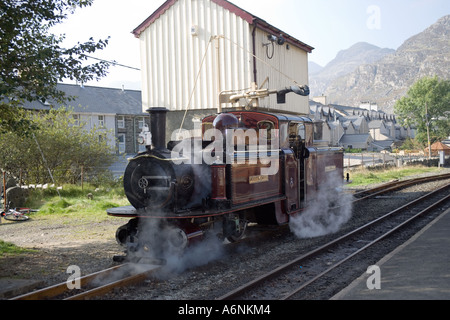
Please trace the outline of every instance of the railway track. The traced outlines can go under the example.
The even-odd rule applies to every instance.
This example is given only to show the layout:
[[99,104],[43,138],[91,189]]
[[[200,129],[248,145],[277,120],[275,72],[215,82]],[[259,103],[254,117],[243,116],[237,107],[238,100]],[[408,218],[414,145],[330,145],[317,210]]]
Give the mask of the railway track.
[[104,270],[88,275],[79,278],[80,289],[69,289],[68,283],[65,282],[28,293],[11,299],[12,300],[49,300],[53,299],[58,300],[83,300],[103,295],[115,288],[132,285],[143,281],[156,271],[162,267],[159,265],[149,265],[127,263]]
[[[309,297],[302,296],[302,292],[312,285],[346,264],[376,245],[395,234],[401,229],[439,207],[447,203],[450,199],[449,191],[450,184],[429,193],[394,210],[377,219],[362,226],[330,242],[295,259],[219,297],[218,300],[239,300],[256,299],[260,300],[271,299],[279,299],[284,300]],[[373,197],[385,192],[414,184],[421,183],[433,180],[433,178],[408,180],[408,182],[393,182],[384,188],[367,190],[361,198],[355,200],[359,202],[362,197],[366,200],[369,196]],[[449,179],[448,175],[439,177],[439,179]],[[366,268],[371,265],[367,264]]]
[[378,196],[404,188],[415,185],[432,181],[437,181],[441,180],[450,179],[450,174],[443,174],[441,175],[430,176],[419,178],[410,179],[404,180],[395,180],[377,187],[366,190],[360,191],[353,194],[354,198],[354,202],[359,202],[366,199],[371,198]]
[[[414,201],[360,228],[300,257],[220,297],[219,300],[255,298],[260,299],[287,299],[292,298],[308,286],[364,250],[372,246],[383,238],[394,232],[396,228],[401,228],[406,222],[397,223],[393,231],[388,231],[384,237],[374,237],[373,241],[368,243],[366,231],[374,226],[394,217],[399,217],[401,212],[410,211],[415,203],[423,203],[431,194]],[[134,285],[147,279],[163,266],[157,265],[142,265],[125,264],[79,278],[81,290],[69,290],[66,282],[16,297],[11,300],[43,300],[47,299],[68,300],[82,300],[101,296],[111,291],[115,288]],[[331,252],[336,256],[337,247],[345,248],[344,252],[353,251],[332,266],[327,265],[319,272],[312,276],[308,275],[309,280],[305,280],[301,286],[297,286],[289,292],[285,293],[283,297],[279,296],[268,296],[264,294],[251,292],[264,286],[267,281],[271,282],[270,287],[277,283],[276,277],[288,277],[289,269],[298,275],[299,269],[313,259],[327,261],[334,260],[321,255]],[[402,181],[394,181],[379,187],[359,192],[354,194],[356,203],[371,197],[377,197],[385,193],[416,184],[435,180],[450,179],[450,174]],[[364,247],[351,250],[349,245],[344,243],[364,243]],[[417,219],[411,217],[407,218],[403,217],[402,219],[407,221]],[[448,185],[439,191],[442,192],[448,191]],[[417,213],[417,217],[424,215],[425,211]],[[280,285],[285,286],[285,281],[278,281]],[[448,200],[448,195],[446,200],[442,200],[441,203]],[[375,235],[381,231],[374,231]],[[302,278],[306,277],[302,271]],[[434,195],[440,192],[435,192]]]

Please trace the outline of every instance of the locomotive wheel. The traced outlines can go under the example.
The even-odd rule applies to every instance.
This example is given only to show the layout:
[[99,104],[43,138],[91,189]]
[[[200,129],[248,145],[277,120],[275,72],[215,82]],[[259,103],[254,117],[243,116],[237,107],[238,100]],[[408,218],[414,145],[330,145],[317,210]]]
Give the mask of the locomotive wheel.
[[236,242],[244,238],[248,223],[248,222],[245,218],[244,214],[233,216],[233,214],[230,220],[230,218],[226,218],[224,222],[224,234],[225,234],[228,241],[232,243]]
[[116,234],[116,240],[119,245],[126,247],[128,243],[133,242],[136,240],[137,231],[138,219],[131,219],[127,224],[122,226],[117,229]]

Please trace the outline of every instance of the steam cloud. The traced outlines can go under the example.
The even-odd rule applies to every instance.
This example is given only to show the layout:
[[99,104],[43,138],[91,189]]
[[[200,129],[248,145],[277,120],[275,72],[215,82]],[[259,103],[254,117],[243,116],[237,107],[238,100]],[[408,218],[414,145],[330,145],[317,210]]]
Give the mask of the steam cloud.
[[329,234],[336,233],[345,223],[349,221],[352,215],[352,196],[348,194],[343,194],[341,190],[337,190],[336,186],[342,185],[342,178],[337,175],[331,175],[324,185],[322,185],[318,193],[317,198],[314,202],[309,203],[307,209],[296,216],[291,217],[290,224],[291,231],[299,238],[310,238],[317,237]]
[[174,273],[181,273],[188,269],[201,266],[218,259],[224,254],[224,250],[223,241],[218,238],[214,235],[205,234],[202,240],[195,243],[188,247],[182,252],[171,246],[167,238],[171,231],[175,228],[163,221],[152,219],[145,219],[140,226],[139,237],[139,243],[150,243],[150,250],[147,252],[142,252],[143,248],[140,248],[141,251],[137,253],[148,259],[163,259],[166,263],[162,272],[157,276],[164,277]]

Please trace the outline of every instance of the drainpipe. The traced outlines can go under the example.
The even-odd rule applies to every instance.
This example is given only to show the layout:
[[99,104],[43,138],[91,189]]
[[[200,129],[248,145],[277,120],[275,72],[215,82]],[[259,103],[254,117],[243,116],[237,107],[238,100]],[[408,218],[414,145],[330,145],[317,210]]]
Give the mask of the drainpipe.
[[255,18],[254,23],[254,27],[252,33],[253,54],[253,71],[254,83],[257,83],[257,70],[256,51],[256,33],[257,25],[257,21]]

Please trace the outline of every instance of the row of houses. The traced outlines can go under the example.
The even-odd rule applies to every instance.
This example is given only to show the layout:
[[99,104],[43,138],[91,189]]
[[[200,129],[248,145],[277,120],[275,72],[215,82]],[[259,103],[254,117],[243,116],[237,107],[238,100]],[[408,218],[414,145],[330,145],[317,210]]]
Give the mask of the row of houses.
[[416,129],[408,126],[403,126],[398,123],[395,116],[387,114],[377,108],[368,111],[366,108],[335,105],[324,105],[312,100],[310,103],[310,113],[316,124],[315,137],[316,140],[321,140],[329,146],[339,146],[348,149],[359,149],[373,151],[391,150],[407,138],[415,138],[416,133]]

